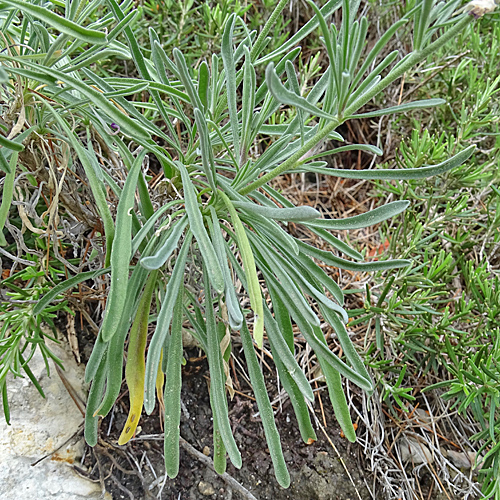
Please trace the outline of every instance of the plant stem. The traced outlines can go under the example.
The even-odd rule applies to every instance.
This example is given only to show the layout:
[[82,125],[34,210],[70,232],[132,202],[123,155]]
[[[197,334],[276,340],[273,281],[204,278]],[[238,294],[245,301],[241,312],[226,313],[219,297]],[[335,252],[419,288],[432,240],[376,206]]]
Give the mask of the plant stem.
[[326,125],[320,130],[293,155],[280,165],[250,184],[242,188],[239,192],[244,196],[266,184],[276,177],[288,170],[292,170],[301,164],[301,160],[304,155],[323,140],[351,115],[372,99],[376,95],[381,92],[415,65],[422,61],[440,47],[458,35],[473,19],[471,15],[466,15],[438,39],[424,49],[412,53],[404,62],[397,66],[384,78],[368,92],[360,97],[345,109],[345,113],[343,117],[339,116]]

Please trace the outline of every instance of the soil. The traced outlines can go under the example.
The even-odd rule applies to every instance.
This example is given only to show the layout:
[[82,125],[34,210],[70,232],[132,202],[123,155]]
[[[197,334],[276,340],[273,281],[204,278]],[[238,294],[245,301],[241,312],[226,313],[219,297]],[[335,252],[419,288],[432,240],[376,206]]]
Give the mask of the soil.
[[[227,473],[259,500],[271,499],[276,500],[294,499],[327,500],[367,499],[372,498],[362,479],[370,475],[361,462],[358,446],[341,437],[326,390],[320,391],[327,433],[332,445],[320,428],[315,429],[319,440],[308,446],[301,439],[290,401],[285,401],[276,413],[276,421],[281,437],[284,454],[291,477],[291,486],[284,490],[276,481],[260,420],[256,415],[257,411],[256,403],[251,399],[251,389],[241,380],[240,390],[229,403],[232,428],[243,458],[243,467],[239,470],[228,462]],[[127,416],[128,399],[123,396],[117,403],[113,412],[101,422],[101,442],[93,450],[89,449],[80,472],[94,479],[105,478],[106,489],[112,494],[114,500],[130,498],[143,499],[147,498],[176,499],[242,499],[251,497],[236,490],[201,461],[181,447],[179,475],[174,479],[163,482],[164,468],[163,447],[158,408],[149,416],[143,414],[140,424],[141,430],[128,445],[119,448],[116,443]],[[212,417],[208,394],[208,366],[204,357],[198,357],[199,353],[195,348],[183,370],[181,436],[197,450],[211,456],[212,448]],[[276,381],[266,368],[266,377],[271,399],[277,394]],[[316,400],[316,417],[323,422],[323,418],[318,396]],[[350,481],[346,468],[352,476]]]

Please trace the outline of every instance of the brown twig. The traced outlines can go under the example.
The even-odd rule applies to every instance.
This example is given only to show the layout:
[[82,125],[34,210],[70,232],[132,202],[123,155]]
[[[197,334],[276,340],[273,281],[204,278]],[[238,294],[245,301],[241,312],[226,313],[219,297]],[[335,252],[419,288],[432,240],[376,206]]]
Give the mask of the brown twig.
[[[203,463],[208,467],[215,472],[212,460],[196,449],[185,440],[181,436],[180,441],[180,445],[192,456]],[[241,494],[244,499],[249,500],[257,500],[255,496],[254,496],[236,480],[226,472],[219,476],[230,486]]]

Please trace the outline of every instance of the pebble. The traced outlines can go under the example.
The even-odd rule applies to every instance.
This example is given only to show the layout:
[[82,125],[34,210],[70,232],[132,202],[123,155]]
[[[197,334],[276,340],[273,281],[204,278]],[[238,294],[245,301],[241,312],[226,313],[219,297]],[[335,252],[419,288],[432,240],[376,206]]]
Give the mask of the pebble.
[[211,496],[215,494],[216,493],[214,488],[211,484],[204,481],[200,481],[198,485],[198,489],[200,493],[201,494],[205,496]]

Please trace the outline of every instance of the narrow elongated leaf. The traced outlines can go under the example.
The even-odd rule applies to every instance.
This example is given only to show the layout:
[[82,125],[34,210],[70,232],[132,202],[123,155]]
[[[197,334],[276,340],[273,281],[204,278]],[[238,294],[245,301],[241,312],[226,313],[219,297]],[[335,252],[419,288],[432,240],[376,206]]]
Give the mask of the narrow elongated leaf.
[[213,432],[214,454],[213,460],[214,468],[217,473],[221,475],[225,473],[227,465],[226,456],[226,449],[223,442],[220,431],[217,421],[216,415],[213,413]]
[[30,15],[45,22],[50,26],[55,28],[61,32],[91,44],[103,44],[107,43],[106,34],[102,32],[87,28],[80,25],[60,16],[45,8],[25,1],[17,0],[2,0],[2,3],[17,8]]
[[[192,238],[191,232],[187,233],[173,269],[161,306],[157,321],[157,325],[149,346],[146,364],[145,395],[144,408],[149,415],[153,411],[155,404],[156,377],[163,346],[168,333],[175,303],[182,287],[185,270],[185,266],[188,252]],[[164,355],[168,358],[168,353]]]
[[259,215],[255,213],[250,214],[244,213],[241,218],[243,219],[257,231],[268,239],[271,244],[277,244],[283,246],[297,254],[300,253],[295,239],[278,224],[275,221]]
[[370,376],[361,358],[351,340],[346,329],[345,324],[337,315],[336,313],[321,305],[319,306],[324,318],[334,329],[347,359],[353,368],[366,379],[369,380]]
[[218,260],[215,251],[206,231],[202,215],[198,203],[195,188],[184,165],[179,162],[175,162],[181,174],[184,192],[186,210],[190,224],[190,228],[194,236],[198,243],[200,252],[207,267],[211,283],[215,290],[219,293],[224,292],[224,281]]
[[297,255],[292,255],[289,253],[285,253],[290,260],[290,262],[297,266],[297,269],[315,280],[327,289],[335,300],[341,305],[344,303],[344,298],[342,290],[339,286],[331,277],[327,275],[323,269],[312,261],[307,255],[300,253]]
[[210,91],[210,74],[208,65],[206,61],[202,61],[199,68],[198,75],[198,94],[203,105],[205,110],[209,110],[209,104],[208,100]]
[[131,241],[132,217],[131,213],[134,203],[134,195],[145,152],[144,150],[136,159],[127,177],[117,209],[116,229],[111,252],[111,283],[106,306],[106,310],[101,329],[103,339],[106,343],[112,338],[116,331],[124,308],[127,292],[129,273],[129,266],[131,255]]
[[0,146],[2,146],[13,151],[20,152],[24,150],[24,145],[17,142],[16,141],[5,138],[4,136],[0,134]]
[[[125,340],[127,335],[133,318],[138,307],[139,299],[138,295],[142,289],[146,281],[149,272],[140,266],[135,266],[134,270],[130,278],[124,311],[119,321],[116,333],[107,344],[108,348],[108,354],[106,360],[106,390],[102,401],[95,413],[105,417],[112,408],[120,393],[122,382],[124,348]],[[102,336],[102,327],[99,335]]]
[[281,256],[277,256],[277,259],[281,266],[285,271],[301,288],[303,292],[315,299],[320,304],[322,304],[330,310],[334,311],[341,315],[346,323],[348,320],[348,316],[346,311],[340,306],[335,303],[326,296],[320,286],[314,285],[309,277],[305,276],[291,264],[291,262]]
[[351,442],[356,442],[356,437],[355,430],[353,426],[350,414],[342,384],[340,373],[330,365],[320,356],[318,359],[327,384],[329,395],[334,411],[335,416],[346,438]]
[[225,284],[225,298],[228,311],[229,321],[231,328],[235,330],[239,330],[244,320],[243,314],[242,314],[235,288],[230,272],[227,261],[222,230],[214,208],[210,206],[212,218],[210,226],[210,231],[214,248],[216,252],[223,275]]
[[213,306],[210,298],[211,296],[210,286],[205,267],[204,272],[204,283],[207,297],[205,310],[206,318],[207,346],[207,355],[209,364],[211,379],[212,409],[217,422],[222,440],[227,451],[231,461],[235,467],[240,468],[242,464],[241,456],[233,436],[229,420],[225,390],[225,378],[223,374],[223,361]]
[[256,78],[255,71],[251,62],[251,57],[248,48],[244,46],[245,54],[243,86],[242,107],[242,111],[241,115],[242,119],[241,142],[241,147],[239,153],[239,157],[240,165],[246,161],[247,153],[252,137],[252,121],[254,114],[256,92],[255,94],[256,84]]
[[451,158],[437,165],[416,168],[400,169],[355,170],[347,169],[337,169],[318,167],[310,167],[307,171],[338,177],[355,179],[376,180],[403,180],[422,179],[442,174],[455,168],[461,165],[471,157],[477,147],[473,144]]
[[98,423],[99,417],[94,414],[101,399],[103,392],[106,379],[106,372],[104,367],[106,364],[106,360],[103,360],[102,367],[96,374],[92,383],[87,400],[84,429],[84,434],[86,442],[91,446],[95,446],[98,441]]
[[352,262],[333,255],[331,252],[320,250],[298,240],[298,242],[300,249],[304,254],[322,261],[324,264],[334,266],[343,269],[355,271],[361,270],[370,271],[375,271],[400,268],[410,266],[412,261],[404,259],[397,259],[384,261],[368,262]]
[[239,129],[239,123],[237,109],[237,99],[236,90],[237,86],[236,75],[236,71],[233,46],[233,33],[236,17],[233,13],[225,24],[221,45],[221,54],[226,75],[227,101],[231,126],[233,137],[234,153],[238,154],[240,150]]
[[274,315],[279,331],[285,342],[290,352],[293,354],[295,353],[295,337],[292,322],[290,316],[290,314],[286,308],[284,303],[279,295],[275,294],[273,289],[269,289]]
[[66,280],[51,288],[51,290],[41,297],[33,309],[33,314],[38,315],[54,300],[60,295],[74,286],[87,280],[91,280],[109,272],[111,268],[104,268],[99,270],[80,273]]
[[266,69],[266,80],[269,91],[277,101],[283,104],[292,105],[313,115],[330,120],[336,119],[334,116],[324,112],[312,104],[304,98],[285,88],[281,81],[277,75],[273,65],[271,62]]
[[[317,158],[324,158],[327,156],[337,154],[342,152],[351,151],[365,151],[379,156],[383,154],[383,151],[379,148],[375,146],[366,144],[352,144],[350,145],[342,146],[337,148],[319,153],[319,154],[308,157],[307,161],[309,162]],[[307,172],[307,167],[310,163],[305,163],[303,168]],[[320,166],[318,161],[314,166]],[[295,171],[299,171],[302,169],[299,167]],[[326,165],[328,162],[322,162]]]
[[183,291],[181,287],[178,295],[173,314],[171,336],[169,344],[166,374],[167,383],[165,387],[164,395],[165,413],[164,426],[165,432],[164,436],[165,466],[168,477],[173,478],[177,476],[179,468],[179,449],[180,427],[181,405],[181,394],[182,378],[181,374],[182,358],[182,333],[183,311]]
[[319,228],[310,228],[313,233],[319,236],[326,242],[341,252],[350,257],[356,260],[362,260],[362,255],[357,251],[349,246],[341,240],[332,235],[329,231]]
[[149,256],[143,257],[140,261],[140,265],[150,270],[157,269],[164,265],[173,252],[178,246],[178,242],[183,234],[188,222],[186,215],[182,219],[176,222],[173,228],[162,246],[156,250],[154,254]]
[[313,349],[318,357],[321,356],[344,376],[364,390],[370,392],[373,390],[372,381],[368,380],[330,351],[329,348],[316,337],[314,330],[316,328],[320,331],[319,327],[313,327],[303,316],[300,311],[290,299],[282,285],[272,278],[264,268],[263,273],[266,279],[266,283],[270,289],[273,288],[275,294],[279,294],[288,310],[298,326],[300,331],[304,336],[306,340]]
[[245,323],[241,330],[241,338],[247,364],[249,376],[256,399],[266,438],[274,468],[276,478],[278,482],[282,487],[287,488],[290,484],[290,478],[283,455],[279,434],[277,430],[272,407],[270,403],[264,379],[252,342],[250,334]]
[[194,109],[195,118],[200,138],[201,153],[202,159],[203,170],[213,192],[216,193],[217,188],[216,183],[216,172],[212,147],[210,141],[210,137],[205,117],[201,111],[197,108]]
[[314,401],[314,396],[310,385],[304,373],[300,367],[285,341],[280,331],[279,331],[277,323],[269,311],[266,306],[264,311],[267,336],[272,339],[275,348],[275,352],[302,393],[310,402]]
[[138,308],[129,336],[129,342],[127,354],[127,360],[125,372],[127,385],[129,392],[129,414],[118,441],[118,445],[124,445],[133,437],[139,421],[143,407],[144,391],[145,369],[145,354],[148,330],[148,322],[153,294],[156,284],[157,272],[150,273],[150,275],[139,304]]
[[251,242],[258,250],[262,257],[259,261],[259,266],[262,266],[264,262],[268,265],[269,270],[278,278],[285,289],[290,298],[299,310],[308,323],[319,326],[320,322],[318,318],[311,309],[307,301],[300,291],[299,286],[306,288],[309,293],[319,300],[325,301],[329,306],[347,316],[340,306],[335,304],[324,296],[320,298],[320,293],[309,283],[301,277],[292,268],[280,255],[271,248],[267,248],[257,237],[250,233]]
[[313,220],[321,216],[320,212],[309,206],[305,206],[290,208],[275,208],[259,205],[249,202],[234,201],[233,204],[236,208],[240,208],[252,213],[254,213],[269,218],[282,221],[299,222]]
[[154,225],[158,219],[163,214],[173,206],[182,203],[182,200],[174,200],[164,205],[155,212],[146,222],[143,226],[137,233],[132,241],[132,248],[131,255],[135,255],[135,254],[140,248],[142,243],[154,227]]
[[382,109],[371,112],[364,113],[352,115],[346,118],[349,119],[363,119],[381,116],[398,113],[405,113],[417,109],[425,109],[433,107],[439,106],[447,102],[443,99],[431,99],[416,101]]
[[178,71],[180,78],[189,97],[191,104],[200,110],[204,108],[198,93],[195,88],[188,69],[184,56],[182,52],[176,48],[173,48],[173,54],[174,58],[177,65]]
[[[14,188],[14,184],[16,176],[16,167],[19,153],[15,152],[11,156],[10,163],[8,166],[8,170],[4,178],[0,208],[0,246],[5,246],[7,243],[3,232],[4,226],[8,218],[13,196]],[[4,160],[3,151],[0,151],[0,160]]]
[[253,334],[258,346],[262,348],[264,324],[262,297],[253,254],[245,229],[231,201],[222,191],[220,194],[229,212],[236,236],[239,249],[247,278],[248,290],[251,305],[254,312],[254,319]]
[[[98,335],[93,347],[92,352],[85,368],[85,383],[89,383],[93,380],[102,364],[105,355],[109,344],[102,341],[102,336]],[[97,409],[96,405],[93,412]]]
[[409,203],[408,201],[394,201],[363,214],[343,219],[325,219],[317,220],[304,224],[317,228],[322,228],[330,230],[341,230],[365,228],[379,223],[401,213],[408,207]]
[[290,375],[286,368],[285,368],[276,352],[273,341],[269,338],[271,349],[280,380],[291,401],[299,427],[302,439],[307,444],[311,444],[318,439],[310,420],[309,411],[303,395]]

